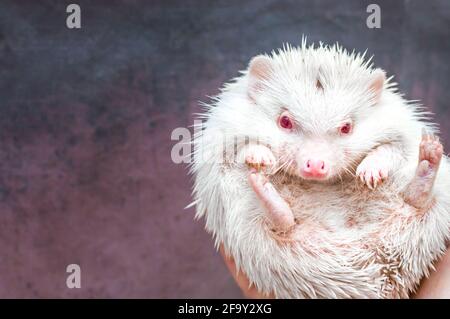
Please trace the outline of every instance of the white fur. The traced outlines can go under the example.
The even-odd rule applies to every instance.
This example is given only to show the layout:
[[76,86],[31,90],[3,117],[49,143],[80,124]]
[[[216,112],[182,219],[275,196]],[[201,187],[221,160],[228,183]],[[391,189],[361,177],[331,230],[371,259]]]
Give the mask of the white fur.
[[[435,133],[434,125],[424,122],[427,115],[415,104],[407,102],[397,93],[393,83],[385,83],[380,102],[373,106],[373,94],[368,88],[373,67],[362,55],[349,53],[338,46],[307,46],[305,40],[300,48],[286,47],[271,55],[274,71],[271,79],[264,82],[266,88],[252,101],[248,96],[249,77],[248,70],[226,86],[201,117],[206,120],[201,131],[195,137],[194,163],[191,168],[195,178],[194,196],[198,218],[205,217],[207,230],[213,234],[217,247],[222,242],[226,252],[234,257],[237,267],[242,269],[261,292],[281,298],[373,298],[408,297],[444,250],[449,237],[450,213],[450,173],[448,160],[444,155],[433,190],[436,203],[419,219],[416,211],[404,203],[401,193],[412,178],[416,168],[422,128]],[[290,205],[300,223],[293,242],[285,242],[276,238],[267,227],[264,210],[247,181],[248,170],[242,163],[234,161],[233,143],[237,140],[238,154],[245,137],[269,146],[281,162],[286,155],[295,161],[314,149],[314,145],[322,145],[324,149],[321,153],[333,166],[334,178],[326,183],[317,183],[304,180],[286,170],[273,177],[273,184]],[[357,183],[353,175],[358,165],[377,145],[393,145],[392,158],[387,159],[392,165],[392,171],[386,182],[373,191]],[[300,129],[294,133],[286,133],[277,126],[277,117],[284,108],[288,110],[300,124]],[[354,132],[348,137],[333,136],[333,129],[349,117],[354,121]],[[350,216],[357,224],[356,228],[345,226]],[[322,93],[318,91],[315,84],[318,77],[324,88]],[[227,147],[223,160],[223,145]]]

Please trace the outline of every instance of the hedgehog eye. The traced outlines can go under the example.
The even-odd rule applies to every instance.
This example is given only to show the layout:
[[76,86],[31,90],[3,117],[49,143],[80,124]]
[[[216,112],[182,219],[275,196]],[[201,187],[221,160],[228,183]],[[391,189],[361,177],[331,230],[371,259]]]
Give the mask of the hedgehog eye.
[[352,129],[352,124],[349,122],[347,122],[340,127],[340,132],[342,135],[346,135],[351,133]]
[[283,112],[280,116],[278,121],[280,127],[285,129],[290,130],[293,128],[293,123],[288,113],[287,112]]

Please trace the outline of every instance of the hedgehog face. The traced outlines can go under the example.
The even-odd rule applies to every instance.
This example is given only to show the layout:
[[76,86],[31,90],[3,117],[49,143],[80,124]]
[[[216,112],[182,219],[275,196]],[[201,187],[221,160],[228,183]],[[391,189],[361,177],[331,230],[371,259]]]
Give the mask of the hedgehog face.
[[332,126],[330,130],[321,134],[316,134],[301,127],[301,123],[297,120],[287,111],[283,111],[278,118],[278,125],[280,129],[286,135],[284,139],[287,142],[282,143],[278,153],[279,165],[291,174],[310,180],[328,180],[340,176],[342,172],[349,169],[347,163],[353,162],[349,153],[346,147],[353,131],[353,120],[348,118],[339,122]]
[[268,122],[267,129],[272,128],[270,138],[265,137],[278,157],[280,169],[304,179],[323,181],[336,180],[344,174],[351,173],[364,156],[374,146],[374,141],[369,139],[364,127],[370,127],[364,123],[371,120],[370,116],[380,99],[385,82],[385,73],[379,69],[371,70],[361,57],[349,55],[336,49],[320,48],[304,50],[285,50],[272,57],[258,56],[252,59],[248,72],[248,98],[266,117]]

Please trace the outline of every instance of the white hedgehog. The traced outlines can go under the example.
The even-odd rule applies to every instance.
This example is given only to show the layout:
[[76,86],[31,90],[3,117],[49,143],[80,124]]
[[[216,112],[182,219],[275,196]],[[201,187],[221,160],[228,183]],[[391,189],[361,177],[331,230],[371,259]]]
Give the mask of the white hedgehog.
[[225,87],[201,117],[205,121],[194,139],[195,151],[191,171],[195,175],[194,198],[197,218],[205,217],[207,230],[213,234],[217,247],[223,243],[225,252],[234,258],[237,268],[242,270],[261,293],[281,298],[407,298],[445,250],[450,231],[450,177],[449,162],[437,137],[435,126],[424,121],[428,115],[418,105],[404,100],[382,70],[373,68],[371,62],[364,60],[364,55],[350,53],[338,46],[308,46],[304,42],[298,49],[288,46],[270,55],[261,55],[252,59],[247,70]]

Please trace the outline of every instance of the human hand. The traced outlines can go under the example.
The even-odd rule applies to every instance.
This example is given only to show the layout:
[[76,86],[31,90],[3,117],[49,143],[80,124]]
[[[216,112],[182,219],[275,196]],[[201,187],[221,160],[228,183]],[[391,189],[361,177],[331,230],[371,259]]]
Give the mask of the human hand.
[[450,250],[449,248],[442,258],[442,259],[437,262],[435,266],[436,270],[431,273],[429,277],[424,279],[421,284],[417,292],[414,297],[418,299],[450,299]]
[[254,285],[250,285],[250,282],[247,277],[242,271],[238,271],[235,264],[233,257],[227,256],[225,252],[222,243],[219,250],[224,259],[227,266],[237,284],[240,288],[245,297],[251,299],[273,299],[276,297],[273,295],[268,296],[260,293]]

